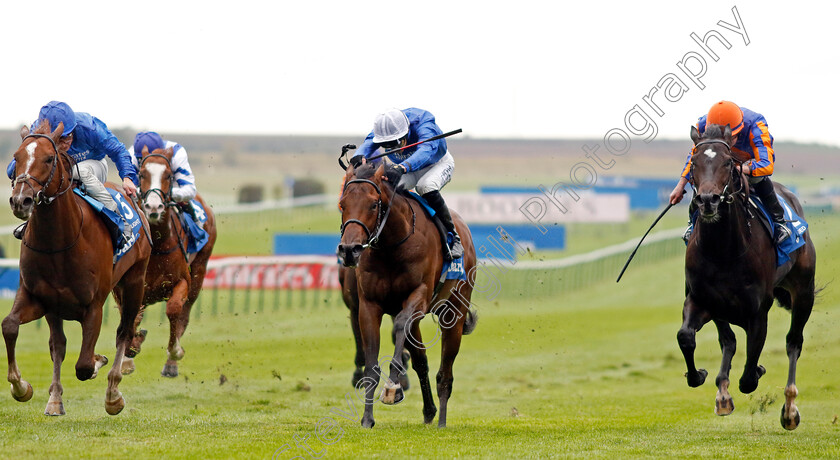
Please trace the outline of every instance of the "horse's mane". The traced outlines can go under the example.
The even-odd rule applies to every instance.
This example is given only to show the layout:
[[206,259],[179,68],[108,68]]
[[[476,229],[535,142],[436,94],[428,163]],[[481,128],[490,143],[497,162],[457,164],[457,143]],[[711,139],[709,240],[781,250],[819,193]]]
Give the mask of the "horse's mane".
[[374,175],[379,165],[372,162],[368,162],[354,169],[355,178],[360,179],[371,179]]
[[723,126],[715,124],[707,124],[704,132],[701,138],[704,139],[723,139],[724,135],[723,134]]
[[33,134],[51,135],[53,130],[51,126],[50,127],[50,122],[46,119],[40,119],[37,123],[35,130],[34,129]]

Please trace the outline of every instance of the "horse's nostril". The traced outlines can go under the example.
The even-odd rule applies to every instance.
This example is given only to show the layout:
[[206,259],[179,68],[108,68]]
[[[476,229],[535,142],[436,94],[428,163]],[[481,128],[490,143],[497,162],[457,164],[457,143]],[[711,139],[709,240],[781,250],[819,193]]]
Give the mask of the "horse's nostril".
[[33,199],[30,197],[25,197],[22,202],[22,205],[25,207],[31,206],[33,202]]

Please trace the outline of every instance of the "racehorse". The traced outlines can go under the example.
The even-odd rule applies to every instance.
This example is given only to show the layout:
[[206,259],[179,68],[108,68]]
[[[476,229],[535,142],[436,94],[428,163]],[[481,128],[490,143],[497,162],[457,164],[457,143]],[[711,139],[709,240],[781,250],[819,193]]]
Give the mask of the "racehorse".
[[[807,230],[802,236],[806,243],[790,255],[792,260],[777,268],[775,247],[755,213],[748,209],[748,189],[738,167],[740,163],[730,150],[734,142],[729,126],[709,125],[702,137],[695,126],[690,130],[695,152],[691,162],[692,185],[695,190],[694,199],[699,208],[698,223],[688,242],[686,257],[686,297],[683,310],[683,323],[677,335],[679,345],[686,361],[688,386],[695,387],[701,385],[708,374],[706,370],[696,368],[694,362],[695,334],[706,322],[713,321],[717,327],[722,354],[721,368],[717,378],[716,415],[729,415],[735,408],[728,390],[731,365],[736,346],[736,338],[729,324],[741,326],[747,334],[747,358],[738,387],[743,394],[754,392],[765,369],[758,362],[766,337],[768,313],[775,299],[792,314],[790,329],[786,337],[789,371],[781,417],[781,425],[791,431],[799,425],[800,417],[795,401],[798,391],[795,384],[796,366],[803,345],[803,330],[811,312],[815,296],[815,249]],[[776,192],[782,195],[800,216],[804,214],[797,198],[782,185],[774,183]]]
[[[355,267],[359,304],[358,320],[365,357],[364,375],[358,383],[366,388],[366,403],[361,425],[370,428],[374,426],[373,409],[374,395],[380,376],[379,348],[380,344],[379,331],[383,314],[394,316],[395,350],[390,360],[390,373],[380,398],[384,404],[397,404],[404,396],[398,375],[405,372],[401,351],[407,348],[419,380],[423,399],[424,423],[432,423],[437,410],[433,402],[428,374],[428,362],[419,329],[419,320],[428,313],[436,313],[441,319],[441,363],[437,378],[437,390],[440,406],[439,427],[446,427],[447,404],[451,395],[453,380],[452,366],[460,347],[462,334],[470,334],[476,325],[477,317],[470,309],[472,283],[447,279],[437,297],[434,290],[444,265],[441,240],[435,225],[417,202],[396,191],[396,187],[384,179],[384,162],[378,166],[370,163],[348,168],[340,204],[342,211],[341,240],[337,251],[344,267]],[[453,212],[453,217],[465,248],[463,262],[466,273],[473,277],[476,258],[470,232],[459,215]]]
[[183,359],[184,353],[180,340],[188,324],[191,309],[201,290],[207,267],[217,236],[214,213],[199,194],[195,198],[203,207],[207,218],[203,228],[209,235],[207,243],[195,254],[187,254],[187,233],[180,220],[176,204],[171,201],[174,173],[172,166],[173,148],[159,149],[150,152],[144,146],[140,163],[140,190],[143,210],[150,224],[153,246],[145,279],[146,287],[140,314],[137,320],[138,326],[147,305],[166,300],[166,313],[170,323],[170,334],[167,360],[160,375],[167,377],[178,377],[178,360]]
[[[125,401],[118,388],[122,376],[120,371],[124,355],[133,356],[140,350],[131,346],[135,333],[135,320],[143,298],[144,276],[152,246],[142,231],[131,249],[114,265],[114,249],[108,228],[83,199],[72,192],[72,158],[58,150],[57,145],[65,127],[60,122],[53,132],[45,119],[40,125],[33,134],[25,126],[21,130],[22,144],[14,154],[16,165],[10,204],[15,216],[28,222],[22,241],[20,256],[20,284],[10,314],[2,321],[2,330],[7,349],[9,369],[8,376],[13,398],[24,403],[33,396],[33,387],[22,378],[15,359],[15,347],[20,325],[45,316],[50,329],[49,343],[54,369],[45,415],[64,415],[60,372],[66,349],[63,321],[74,320],[81,323],[82,331],[81,351],[75,367],[77,379],[84,380],[95,378],[100,367],[107,363],[107,358],[93,353],[100,332],[103,304],[112,290],[122,298],[120,323],[116,335],[116,356],[108,377],[105,405],[108,414],[116,415],[124,408]],[[128,204],[131,200],[118,196],[118,201],[127,217],[138,210]],[[148,225],[141,215],[142,226]]]

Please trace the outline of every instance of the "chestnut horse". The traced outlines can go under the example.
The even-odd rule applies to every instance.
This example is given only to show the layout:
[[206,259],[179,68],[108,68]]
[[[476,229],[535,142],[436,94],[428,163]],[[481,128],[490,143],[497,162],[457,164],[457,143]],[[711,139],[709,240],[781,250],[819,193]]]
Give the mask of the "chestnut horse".
[[[386,404],[397,404],[405,396],[399,383],[399,375],[405,372],[402,353],[406,347],[419,380],[423,399],[424,423],[431,423],[437,411],[433,402],[428,374],[428,362],[419,329],[419,320],[430,312],[438,314],[441,324],[441,363],[437,378],[437,390],[440,406],[439,427],[446,427],[447,404],[451,394],[453,381],[452,366],[460,347],[462,334],[469,334],[475,328],[477,318],[470,309],[472,283],[448,279],[436,298],[435,291],[444,263],[438,230],[418,203],[399,193],[384,177],[384,162],[378,167],[369,163],[347,169],[340,205],[342,211],[341,242],[338,248],[339,257],[345,267],[354,267],[359,299],[358,321],[365,357],[364,377],[358,382],[366,388],[366,403],[361,425],[368,428],[374,426],[373,410],[374,394],[380,378],[379,348],[381,319],[384,314],[394,315],[395,350],[390,360],[390,375],[385,384],[380,400]],[[473,276],[476,258],[469,229],[454,211],[453,218],[465,248],[463,261],[465,272]]]
[[143,210],[150,224],[153,248],[146,274],[146,288],[140,315],[137,320],[138,325],[147,305],[166,300],[166,313],[170,323],[170,335],[167,351],[167,360],[160,375],[166,377],[178,377],[178,361],[184,357],[184,350],[179,343],[189,322],[190,311],[201,290],[207,267],[217,236],[214,214],[199,194],[196,198],[204,208],[207,218],[203,228],[209,235],[207,243],[195,254],[187,254],[187,234],[181,223],[175,203],[170,200],[175,176],[172,167],[173,148],[158,149],[150,153],[144,146],[140,163],[141,198]]
[[[743,394],[753,392],[765,370],[758,362],[766,338],[768,313],[776,297],[782,307],[792,311],[791,325],[786,339],[789,370],[781,416],[781,425],[791,431],[799,425],[800,417],[795,401],[798,391],[795,384],[796,366],[803,344],[803,330],[811,312],[815,296],[815,249],[807,230],[801,237],[806,243],[791,254],[791,261],[777,268],[775,247],[755,213],[749,210],[745,182],[737,167],[740,161],[731,154],[733,140],[730,128],[710,124],[702,136],[694,126],[691,131],[695,151],[691,162],[692,182],[699,211],[698,223],[688,242],[686,257],[686,297],[683,310],[683,323],[677,335],[679,345],[686,361],[688,386],[695,387],[701,385],[708,374],[706,370],[696,368],[694,362],[695,334],[706,322],[713,321],[717,327],[722,354],[721,368],[717,377],[716,415],[729,415],[735,408],[728,390],[731,363],[736,347],[736,338],[729,324],[741,326],[747,334],[747,358],[738,387]],[[777,192],[783,196],[799,215],[803,215],[802,207],[791,192],[779,184],[774,184]]]
[[[144,276],[152,247],[143,231],[131,249],[115,264],[113,243],[108,229],[90,205],[72,191],[72,159],[55,147],[65,128],[61,122],[53,132],[45,119],[32,135],[26,127],[21,128],[22,145],[14,153],[16,165],[10,204],[15,216],[28,222],[22,241],[20,256],[20,284],[10,314],[2,321],[2,330],[6,345],[9,365],[8,379],[14,399],[24,402],[33,396],[32,386],[22,378],[15,359],[15,347],[20,325],[45,316],[50,329],[49,343],[54,369],[45,415],[64,415],[60,372],[66,349],[63,321],[74,320],[81,323],[82,331],[81,351],[75,367],[78,380],[93,379],[108,359],[93,352],[101,329],[103,304],[112,290],[123,299],[120,322],[116,335],[116,356],[108,377],[105,405],[108,414],[116,415],[124,408],[125,401],[118,388],[122,376],[120,371],[124,355],[134,356],[139,350],[130,346],[135,334],[135,320],[143,298]],[[130,200],[123,198],[120,202],[126,214],[139,211],[128,204]],[[148,225],[141,215],[143,226]]]

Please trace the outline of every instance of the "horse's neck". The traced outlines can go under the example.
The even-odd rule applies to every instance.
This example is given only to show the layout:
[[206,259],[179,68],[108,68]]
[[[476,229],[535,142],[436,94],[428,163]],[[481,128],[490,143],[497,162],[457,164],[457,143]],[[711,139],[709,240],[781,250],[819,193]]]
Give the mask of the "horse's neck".
[[378,246],[385,247],[389,247],[397,244],[406,238],[412,231],[412,210],[408,199],[398,193],[393,196],[390,205],[391,209],[385,225],[380,235]]
[[29,229],[27,233],[31,234],[33,241],[50,241],[50,247],[62,245],[76,239],[81,228],[83,216],[83,208],[78,202],[74,193],[70,191],[57,197],[50,204],[36,205],[29,220]]
[[749,218],[738,199],[724,208],[719,210],[720,218],[717,222],[709,223],[699,222],[698,229],[700,241],[700,251],[709,258],[718,259],[736,259],[740,257],[750,243],[748,226]]

